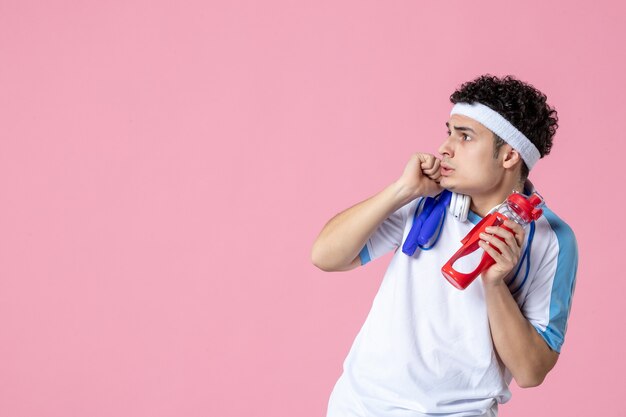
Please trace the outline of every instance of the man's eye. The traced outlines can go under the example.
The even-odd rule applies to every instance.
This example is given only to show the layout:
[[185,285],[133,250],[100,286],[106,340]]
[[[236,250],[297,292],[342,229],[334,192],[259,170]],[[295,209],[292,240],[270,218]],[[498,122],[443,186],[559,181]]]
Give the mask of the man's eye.
[[447,130],[447,135],[450,136],[451,135],[451,131],[449,130]]
[[471,140],[471,136],[470,138],[467,134],[463,134],[463,136],[462,134],[463,140]]

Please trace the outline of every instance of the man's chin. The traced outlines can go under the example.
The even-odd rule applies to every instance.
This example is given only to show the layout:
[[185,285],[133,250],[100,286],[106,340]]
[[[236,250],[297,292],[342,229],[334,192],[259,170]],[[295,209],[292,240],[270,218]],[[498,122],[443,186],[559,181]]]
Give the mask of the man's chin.
[[451,191],[456,192],[455,188],[456,188],[455,184],[447,178],[446,177],[442,177],[440,180],[439,184],[441,187]]
[[445,177],[440,180],[440,181],[439,185],[443,188],[452,192],[459,194],[468,194],[468,190],[465,190],[464,188],[453,181],[449,180]]

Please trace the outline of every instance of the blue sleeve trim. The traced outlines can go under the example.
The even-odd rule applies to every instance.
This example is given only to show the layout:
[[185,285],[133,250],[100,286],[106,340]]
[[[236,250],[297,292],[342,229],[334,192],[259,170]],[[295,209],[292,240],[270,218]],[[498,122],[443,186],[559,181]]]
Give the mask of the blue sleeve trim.
[[371,258],[366,244],[363,248],[359,254],[360,259],[361,261],[361,265],[365,265],[366,263],[370,262]]
[[544,206],[544,215],[555,233],[558,241],[559,247],[557,266],[552,288],[551,294],[549,314],[549,322],[545,331],[537,330],[555,352],[560,352],[567,327],[567,322],[571,308],[573,294],[575,289],[577,268],[578,264],[578,250],[575,236],[571,228],[550,210]]
[[475,225],[479,223],[479,222],[484,218],[475,213],[471,210],[469,210],[468,215],[468,220]]

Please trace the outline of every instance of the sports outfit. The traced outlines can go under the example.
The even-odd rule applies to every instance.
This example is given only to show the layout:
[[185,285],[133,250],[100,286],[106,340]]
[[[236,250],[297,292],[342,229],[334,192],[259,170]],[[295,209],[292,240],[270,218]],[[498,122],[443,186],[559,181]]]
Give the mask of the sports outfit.
[[[336,384],[329,400],[327,417],[341,417],[496,416],[499,403],[506,403],[511,396],[508,386],[513,377],[498,358],[491,337],[484,290],[479,278],[462,291],[455,288],[441,275],[441,268],[461,245],[461,241],[481,218],[470,210],[468,220],[463,222],[446,214],[438,241],[429,251],[418,249],[412,257],[396,250],[364,324],[357,336],[343,365],[343,372]],[[521,311],[553,350],[559,352],[563,343],[574,290],[578,259],[576,239],[570,227],[544,205],[544,215],[537,220],[528,258],[505,279]],[[421,197],[400,208],[381,224],[369,239],[360,254],[361,263],[365,264],[401,246],[406,238],[420,206]],[[455,264],[457,270],[468,271],[478,264],[483,250],[477,250]],[[523,193],[529,195],[535,190],[528,180]],[[522,250],[529,244],[529,224]]]

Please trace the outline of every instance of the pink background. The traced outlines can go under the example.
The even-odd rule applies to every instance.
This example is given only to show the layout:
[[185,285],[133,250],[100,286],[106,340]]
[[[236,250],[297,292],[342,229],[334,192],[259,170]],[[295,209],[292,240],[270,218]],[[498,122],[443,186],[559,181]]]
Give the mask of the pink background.
[[486,2],[350,1],[52,1],[0,0],[0,416],[53,416],[322,416],[346,354],[367,313],[390,257],[348,273],[322,273],[310,263],[310,246],[326,221],[336,213],[372,195],[399,176],[412,151],[435,152],[444,137],[451,93],[459,84],[483,73],[513,74],[543,90],[559,112],[560,126],[552,153],[530,175],[551,206],[577,232],[580,254],[579,274],[568,333],[559,363],[540,388],[523,390],[512,384],[513,400],[501,408],[501,416],[624,416],[625,328],[623,323],[626,280],[615,266],[623,255],[623,215],[611,216],[606,210],[623,210],[625,100],[624,7],[620,1]]

